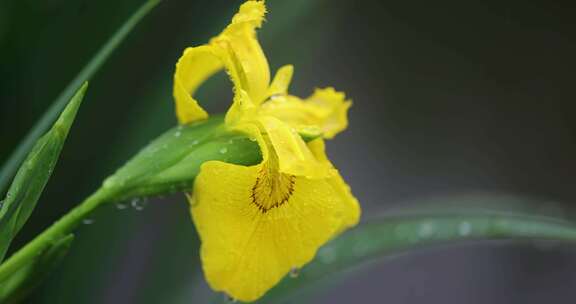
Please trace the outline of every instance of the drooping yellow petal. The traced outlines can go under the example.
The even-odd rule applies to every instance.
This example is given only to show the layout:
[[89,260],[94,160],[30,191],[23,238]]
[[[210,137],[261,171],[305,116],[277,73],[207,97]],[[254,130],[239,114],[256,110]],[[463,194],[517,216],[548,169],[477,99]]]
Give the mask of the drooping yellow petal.
[[351,101],[345,99],[344,93],[338,92],[331,88],[316,89],[314,94],[304,100],[294,96],[281,96],[262,104],[260,111],[261,115],[269,115],[277,118],[300,131],[306,132],[311,129],[319,129],[325,138],[332,138],[338,133],[346,128],[348,124],[347,113],[351,105]]
[[224,50],[227,63],[226,65],[231,78],[239,80],[240,87],[234,90],[242,89],[247,93],[256,105],[264,100],[270,79],[270,75],[268,63],[263,51],[256,37],[256,29],[260,27],[263,21],[266,10],[263,1],[247,1],[240,8],[238,13],[233,17],[232,22],[220,35],[212,39],[211,43]]
[[196,180],[191,208],[193,219],[202,241],[201,254],[205,275],[211,287],[241,301],[253,301],[260,297],[268,290],[279,282],[291,269],[302,267],[312,259],[320,246],[357,221],[359,209],[352,204],[348,194],[337,189],[332,177],[325,179],[309,179],[304,177],[283,174],[279,176],[270,175],[265,163],[250,167],[234,165],[216,161],[210,161],[202,165],[201,171]]
[[343,221],[341,227],[342,231],[348,227],[355,226],[359,221],[361,212],[360,205],[357,199],[353,196],[350,188],[336,170],[326,155],[325,150],[324,139],[319,138],[307,143],[310,150],[314,156],[318,161],[326,164],[333,168],[334,172],[327,180],[332,186],[332,189],[337,192],[337,196],[341,197],[343,203],[347,205],[346,209],[347,213],[342,218]]
[[174,76],[174,83],[173,92],[176,104],[176,112],[179,122],[183,124],[199,120],[205,119],[209,116],[193,96],[197,89],[204,81],[215,73],[222,69],[223,64],[219,58],[215,55],[213,46],[205,45],[203,46],[187,48],[176,64],[176,68]]

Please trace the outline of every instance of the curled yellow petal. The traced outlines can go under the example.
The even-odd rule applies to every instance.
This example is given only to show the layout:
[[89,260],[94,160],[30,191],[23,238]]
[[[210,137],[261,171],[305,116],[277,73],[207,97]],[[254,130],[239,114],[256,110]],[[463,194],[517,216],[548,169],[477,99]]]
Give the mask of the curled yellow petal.
[[344,93],[338,92],[331,88],[317,89],[308,99],[302,100],[294,96],[281,96],[271,100],[263,104],[260,111],[261,115],[269,115],[275,117],[300,131],[306,131],[312,129],[318,129],[325,138],[332,138],[338,133],[345,129],[348,125],[347,112],[351,105],[351,101],[345,99]]
[[174,83],[173,92],[176,104],[176,112],[178,119],[181,124],[189,123],[198,120],[206,119],[208,115],[193,97],[194,94],[198,88],[204,81],[215,73],[222,69],[222,62],[214,53],[214,48],[208,45],[203,46],[187,48],[176,64],[176,68],[174,76]]
[[264,100],[270,79],[270,75],[268,63],[263,51],[256,37],[256,29],[260,27],[263,21],[266,10],[264,3],[261,1],[247,1],[240,8],[238,13],[233,17],[232,22],[220,35],[212,39],[211,44],[216,45],[224,51],[227,69],[231,78],[237,79],[240,86],[234,89],[236,90],[241,89],[248,93],[253,102],[257,104]]

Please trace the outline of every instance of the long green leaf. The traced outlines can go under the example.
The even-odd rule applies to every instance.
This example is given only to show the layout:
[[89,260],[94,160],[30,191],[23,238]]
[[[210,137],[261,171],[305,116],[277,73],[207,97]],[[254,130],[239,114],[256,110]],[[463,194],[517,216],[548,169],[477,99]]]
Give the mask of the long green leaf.
[[0,194],[1,196],[28,152],[37,140],[50,126],[56,119],[80,85],[91,78],[132,30],[138,22],[160,2],[160,0],[148,0],[136,11],[96,54],[54,101],[50,107],[30,131],[7,160],[0,171]]
[[34,146],[16,175],[13,182],[10,187],[0,210],[0,261],[2,260],[12,240],[27,220],[32,212],[45,186],[49,179],[58,159],[63,146],[78,109],[83,99],[88,83],[84,83],[72,98],[50,131],[38,140]]
[[57,240],[46,249],[31,262],[18,269],[0,285],[0,303],[19,303],[38,286],[47,275],[57,267],[67,254],[75,237],[71,234]]
[[297,278],[286,278],[276,287],[267,294],[259,303],[281,303],[289,297],[304,291],[319,282],[327,281],[341,274],[391,255],[401,252],[426,247],[465,241],[478,240],[510,239],[514,240],[531,239],[555,240],[571,242],[576,242],[576,225],[568,222],[547,217],[509,214],[498,212],[485,211],[471,214],[454,214],[446,213],[442,215],[436,213],[429,215],[416,214],[412,215],[406,214],[398,216],[392,216],[370,221],[336,239],[319,250],[317,257],[314,261],[302,269]]

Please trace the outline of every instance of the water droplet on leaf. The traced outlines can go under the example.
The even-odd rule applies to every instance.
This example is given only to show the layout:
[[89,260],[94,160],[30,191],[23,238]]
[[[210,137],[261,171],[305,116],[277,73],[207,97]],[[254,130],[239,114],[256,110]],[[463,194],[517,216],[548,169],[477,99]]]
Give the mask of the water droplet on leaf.
[[468,222],[463,222],[459,224],[458,228],[458,232],[460,235],[461,236],[468,236],[470,233],[472,229],[472,227],[470,223]]
[[431,223],[422,223],[419,228],[418,232],[418,236],[421,238],[426,238],[431,237],[434,233],[434,225]]
[[229,150],[225,147],[224,147],[220,149],[219,152],[221,154],[226,154],[228,151]]
[[144,199],[138,198],[134,198],[131,202],[131,207],[137,211],[142,211],[146,205],[147,203],[148,202]]
[[325,264],[329,264],[335,261],[336,259],[336,253],[334,249],[330,247],[325,247],[321,249],[320,249],[319,253],[318,253],[320,261]]
[[123,210],[127,208],[128,206],[127,204],[123,203],[117,203],[116,205],[116,209],[121,210]]
[[93,219],[85,218],[87,219],[83,219],[82,222],[82,223],[86,225],[90,225],[94,223],[95,221]]
[[196,145],[200,142],[197,140],[193,140],[192,143],[192,145]]

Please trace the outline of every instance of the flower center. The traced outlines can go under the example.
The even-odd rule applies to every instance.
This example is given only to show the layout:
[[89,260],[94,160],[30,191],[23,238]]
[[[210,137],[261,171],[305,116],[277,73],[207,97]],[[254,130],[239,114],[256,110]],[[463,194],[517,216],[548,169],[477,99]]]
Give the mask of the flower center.
[[252,190],[252,194],[251,196],[253,204],[263,213],[265,213],[272,209],[280,206],[287,202],[291,196],[294,190],[295,176],[281,173],[276,170],[270,170],[267,166],[263,166],[260,171]]

